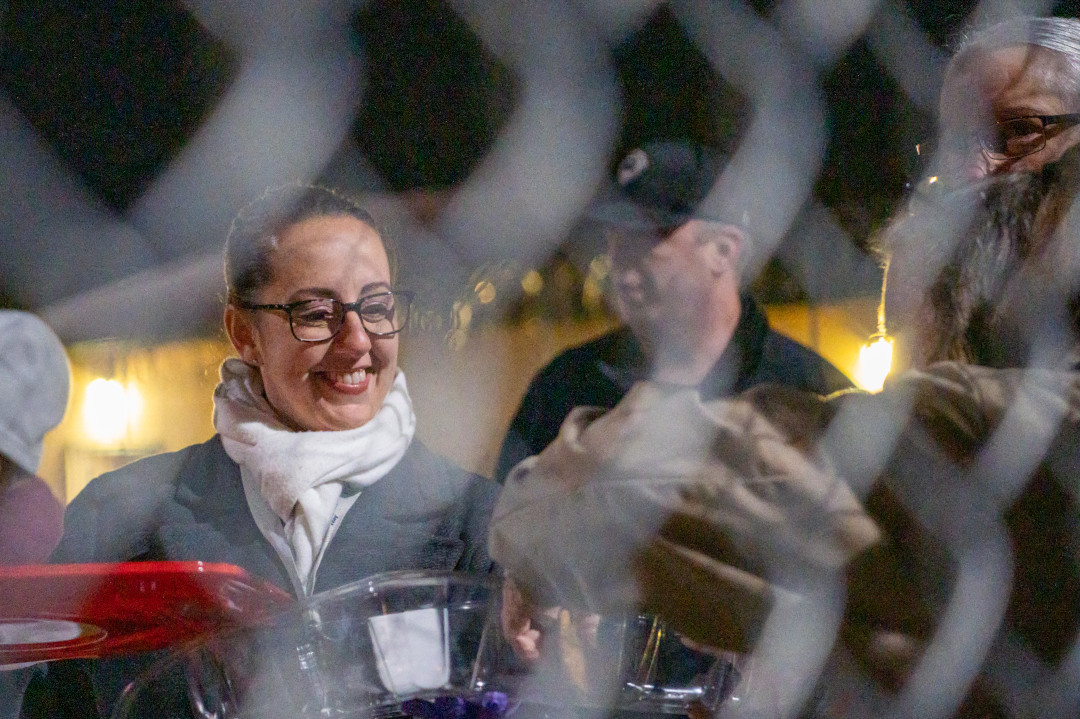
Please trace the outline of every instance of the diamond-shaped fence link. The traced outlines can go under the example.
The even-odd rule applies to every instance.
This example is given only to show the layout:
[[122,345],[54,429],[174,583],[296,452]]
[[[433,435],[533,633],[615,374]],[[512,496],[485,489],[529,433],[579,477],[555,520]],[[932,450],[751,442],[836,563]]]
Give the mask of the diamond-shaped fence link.
[[[719,209],[737,208],[753,231],[753,270],[778,261],[812,302],[847,282],[862,293],[880,277],[857,231],[875,224],[867,214],[888,190],[860,174],[854,183],[836,181],[846,159],[888,139],[899,144],[883,151],[899,158],[934,114],[948,49],[924,18],[949,26],[951,35],[1009,14],[1048,14],[1054,3],[995,0],[973,3],[902,3],[898,0],[788,0],[747,4],[736,0],[454,1],[440,7],[468,28],[478,48],[514,78],[502,86],[497,126],[473,152],[465,174],[438,187],[403,187],[374,160],[382,149],[403,167],[445,161],[406,132],[382,134],[401,146],[364,148],[368,94],[380,83],[378,55],[398,40],[387,23],[381,43],[361,40],[356,13],[395,11],[388,3],[190,0],[179,7],[231,56],[228,81],[196,128],[123,208],[105,200],[41,132],[40,120],[6,94],[0,100],[0,170],[8,190],[0,195],[2,296],[39,313],[68,341],[114,336],[172,336],[200,332],[218,322],[223,291],[221,243],[234,211],[268,185],[296,179],[333,184],[362,197],[399,245],[406,274],[422,298],[416,314],[446,328],[460,326],[461,300],[500,272],[514,276],[563,256],[572,269],[587,275],[592,253],[573,254],[582,214],[620,153],[645,135],[668,129],[631,127],[635,101],[664,89],[636,86],[626,68],[625,46],[664,11],[714,75],[743,98],[732,160],[708,199]],[[1056,445],[1064,409],[1039,406],[1008,411],[969,467],[936,460],[906,472],[922,481],[896,490],[898,496],[949,557],[949,586],[941,587],[936,628],[904,686],[891,695],[833,654],[844,596],[834,585],[807,585],[804,602],[776,608],[756,651],[759,665],[776,671],[768,702],[724,709],[732,716],[794,715],[809,704],[853,716],[950,717],[977,682],[1015,717],[1076,716],[1080,709],[1080,644],[1074,636],[1055,664],[1041,658],[1007,620],[1014,575],[1039,569],[1017,566],[1005,518],[1049,448]],[[900,441],[907,416],[870,417],[853,410],[838,416],[826,434],[828,442],[856,436],[876,452],[869,465],[906,450]],[[857,52],[884,77],[876,106],[837,102],[849,93],[859,100],[874,96],[841,85],[837,72]],[[458,121],[450,108],[423,106],[432,125]],[[1080,562],[1076,515],[1061,552]],[[1073,504],[1080,464],[1059,469]],[[417,85],[403,80],[402,95],[425,89],[423,67],[409,66]],[[844,192],[854,184],[867,201],[845,202]],[[18,29],[32,35],[35,13],[28,10]],[[689,64],[687,56],[660,56],[653,63]],[[25,39],[9,28],[5,51]],[[714,130],[726,124],[709,117],[695,120]],[[899,129],[889,137],[872,132],[886,125]]]

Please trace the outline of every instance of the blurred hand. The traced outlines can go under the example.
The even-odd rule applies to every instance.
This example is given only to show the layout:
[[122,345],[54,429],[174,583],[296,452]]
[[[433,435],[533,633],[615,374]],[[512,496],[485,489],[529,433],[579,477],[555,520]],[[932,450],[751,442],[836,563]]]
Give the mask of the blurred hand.
[[687,715],[689,719],[712,719],[714,715],[712,711],[711,711],[698,700],[692,700],[687,707]]
[[558,606],[541,609],[525,596],[521,590],[511,579],[507,578],[503,585],[503,599],[501,615],[502,629],[514,652],[518,657],[530,662],[538,660],[541,654],[545,629],[557,625],[560,610]]

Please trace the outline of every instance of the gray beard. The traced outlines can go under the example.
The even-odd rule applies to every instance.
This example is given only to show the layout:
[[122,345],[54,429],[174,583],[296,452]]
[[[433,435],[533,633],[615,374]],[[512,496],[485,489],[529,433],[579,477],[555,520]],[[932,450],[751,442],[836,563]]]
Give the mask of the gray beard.
[[899,232],[900,242],[917,242],[928,260],[941,268],[926,290],[919,333],[920,354],[926,361],[955,360],[996,367],[1024,366],[1064,341],[1072,342],[1072,309],[1076,292],[1077,235],[1070,214],[1073,195],[1080,185],[1080,150],[1075,150],[1038,172],[1003,175],[952,193],[926,216],[907,218],[915,223],[914,234],[910,229]]

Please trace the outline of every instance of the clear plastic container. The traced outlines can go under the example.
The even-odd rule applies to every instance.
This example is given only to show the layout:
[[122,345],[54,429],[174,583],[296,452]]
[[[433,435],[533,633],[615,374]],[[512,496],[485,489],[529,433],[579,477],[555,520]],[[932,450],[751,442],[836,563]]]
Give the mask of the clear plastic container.
[[374,717],[400,714],[402,702],[411,699],[458,697],[483,702],[491,675],[497,674],[503,645],[499,632],[498,602],[499,582],[492,577],[449,572],[396,572],[379,575],[323,593],[276,617],[269,627],[223,634],[174,652],[127,688],[114,713],[116,719],[177,715],[219,719],[303,719],[307,717]]
[[546,612],[541,659],[528,662],[514,655],[500,628],[501,584],[495,577],[449,572],[391,572],[323,593],[277,616],[269,627],[222,634],[177,650],[128,687],[116,708],[114,719],[167,716],[224,719],[384,718],[405,715],[426,719],[499,719],[514,713],[521,719],[610,715],[611,711],[683,715],[692,701],[714,712],[730,694],[738,675],[732,655],[700,649],[685,642],[662,621],[651,616],[606,616],[556,609]]

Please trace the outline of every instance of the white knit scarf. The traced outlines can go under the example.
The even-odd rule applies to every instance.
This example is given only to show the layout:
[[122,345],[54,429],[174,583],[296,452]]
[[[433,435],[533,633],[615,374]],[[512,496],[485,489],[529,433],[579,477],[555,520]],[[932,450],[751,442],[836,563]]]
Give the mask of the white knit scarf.
[[221,381],[214,392],[214,423],[229,457],[239,464],[244,484],[254,486],[281,520],[301,584],[305,587],[327,540],[331,520],[344,487],[357,492],[382,478],[399,462],[414,437],[416,421],[403,373],[399,370],[383,404],[373,418],[358,428],[339,431],[293,431],[285,425],[266,399],[259,370],[231,357],[221,366]]

